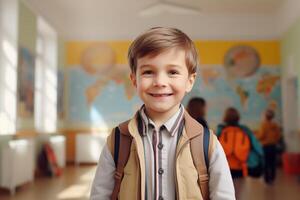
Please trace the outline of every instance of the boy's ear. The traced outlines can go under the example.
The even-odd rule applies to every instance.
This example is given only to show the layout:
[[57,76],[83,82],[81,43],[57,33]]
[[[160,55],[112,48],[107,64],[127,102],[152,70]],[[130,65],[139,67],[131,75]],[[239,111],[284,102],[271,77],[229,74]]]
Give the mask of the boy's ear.
[[136,86],[136,74],[135,73],[131,73],[130,76],[130,80],[131,78],[132,83],[134,86],[135,88]]
[[186,93],[190,92],[192,90],[196,77],[197,74],[195,73],[191,74],[190,74],[188,78],[188,84],[186,89]]

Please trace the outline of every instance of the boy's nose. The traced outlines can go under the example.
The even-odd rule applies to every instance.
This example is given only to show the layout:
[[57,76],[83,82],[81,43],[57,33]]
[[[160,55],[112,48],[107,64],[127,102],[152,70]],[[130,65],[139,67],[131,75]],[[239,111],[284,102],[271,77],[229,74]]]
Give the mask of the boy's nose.
[[154,79],[153,84],[154,86],[163,87],[161,86],[166,86],[167,81],[167,77],[163,74],[157,74]]

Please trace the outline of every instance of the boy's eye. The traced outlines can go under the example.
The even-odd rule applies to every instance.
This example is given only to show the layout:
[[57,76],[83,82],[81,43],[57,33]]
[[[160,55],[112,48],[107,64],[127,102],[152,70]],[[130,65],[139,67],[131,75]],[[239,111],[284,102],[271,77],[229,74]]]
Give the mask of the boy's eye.
[[171,70],[170,69],[169,74],[174,75],[176,75],[180,73],[176,70]]
[[151,70],[146,70],[141,73],[144,75],[149,75],[153,73]]

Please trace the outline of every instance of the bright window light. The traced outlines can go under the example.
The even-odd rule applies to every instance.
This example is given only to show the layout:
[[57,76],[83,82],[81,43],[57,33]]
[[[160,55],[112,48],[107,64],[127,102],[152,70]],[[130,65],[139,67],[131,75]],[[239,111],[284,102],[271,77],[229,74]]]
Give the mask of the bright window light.
[[7,63],[4,66],[4,72],[5,76],[4,79],[5,79],[4,83],[6,88],[11,91],[15,93],[16,93],[17,83],[17,78],[16,80],[17,73],[16,75],[16,70],[11,64]]
[[18,23],[17,24],[18,12],[18,0],[10,0],[8,1],[0,1],[0,97],[1,95],[0,104],[0,134],[15,134],[16,126],[16,99],[17,77],[17,60],[18,54],[17,43],[18,33],[17,29]]
[[3,100],[4,98],[4,111],[9,115],[7,116],[11,119],[15,119],[16,113],[15,115],[16,111],[16,94],[11,92],[12,91],[6,90],[4,93]]
[[37,51],[36,65],[35,88],[35,124],[37,129],[41,132],[48,133],[52,133],[56,132],[57,118],[57,40],[56,33],[53,28],[49,25],[40,17],[38,19],[38,28]]
[[9,62],[12,66],[16,66],[17,60],[17,52],[13,45],[7,40],[3,40],[2,43],[2,49],[6,58],[7,58]]
[[90,189],[89,185],[85,184],[80,184],[82,185],[77,184],[79,185],[74,185],[68,188],[67,188],[58,194],[58,199],[80,199],[89,197],[89,193]]
[[81,181],[90,182],[94,179],[95,174],[95,170],[93,169],[94,170],[90,170],[86,173],[80,176],[80,179]]

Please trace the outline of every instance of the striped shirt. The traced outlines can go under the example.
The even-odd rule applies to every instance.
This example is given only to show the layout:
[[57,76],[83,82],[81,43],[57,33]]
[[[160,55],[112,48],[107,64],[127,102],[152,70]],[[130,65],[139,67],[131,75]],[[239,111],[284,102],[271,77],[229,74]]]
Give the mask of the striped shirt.
[[169,199],[172,200],[176,198],[175,191],[175,163],[176,149],[178,137],[178,132],[179,128],[183,121],[184,109],[181,104],[178,111],[167,121],[162,125],[157,128],[153,121],[146,115],[144,106],[140,109],[139,113],[141,119],[139,123],[139,131],[142,137],[143,142],[144,146],[145,157],[146,175],[146,197],[144,197],[148,200],[156,199],[157,200]]

